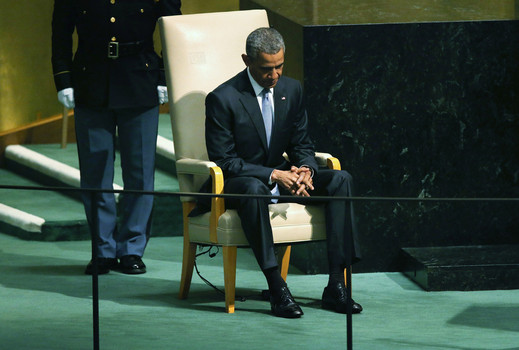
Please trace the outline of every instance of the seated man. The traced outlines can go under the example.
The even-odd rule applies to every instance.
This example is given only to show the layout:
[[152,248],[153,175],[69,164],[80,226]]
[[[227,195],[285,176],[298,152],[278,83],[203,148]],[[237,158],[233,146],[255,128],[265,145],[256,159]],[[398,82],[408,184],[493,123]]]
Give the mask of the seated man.
[[[312,194],[323,196],[351,196],[352,179],[348,172],[319,168],[314,158],[314,147],[308,134],[308,119],[303,103],[303,92],[300,83],[295,80],[282,76],[285,48],[282,36],[273,28],[258,28],[247,37],[246,53],[241,56],[247,68],[211,92],[206,99],[206,141],[209,158],[223,170],[225,181],[224,186],[226,194],[275,195],[291,195],[295,197],[303,197]],[[226,199],[226,207],[237,209],[246,236],[269,286],[271,309],[275,316],[290,318],[299,318],[303,312],[292,296],[278,269],[269,217],[268,205],[272,200],[262,198],[242,197],[235,199]],[[360,258],[356,240],[356,232],[352,208],[349,201],[330,201],[326,203],[327,237],[327,248],[329,268],[329,282],[322,295],[322,308],[346,314],[346,293],[344,277],[344,269]],[[353,303],[353,313],[359,313],[362,309],[359,304]],[[290,164],[283,157],[284,151],[289,155]]]

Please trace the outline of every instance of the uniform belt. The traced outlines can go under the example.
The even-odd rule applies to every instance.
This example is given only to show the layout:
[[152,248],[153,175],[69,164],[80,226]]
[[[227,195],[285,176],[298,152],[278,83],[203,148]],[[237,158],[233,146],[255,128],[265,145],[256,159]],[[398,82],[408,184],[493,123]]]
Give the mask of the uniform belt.
[[109,42],[108,47],[108,58],[116,59],[120,57],[125,56],[134,55],[146,51],[153,46],[146,41],[141,41],[122,43],[114,41],[115,42]]

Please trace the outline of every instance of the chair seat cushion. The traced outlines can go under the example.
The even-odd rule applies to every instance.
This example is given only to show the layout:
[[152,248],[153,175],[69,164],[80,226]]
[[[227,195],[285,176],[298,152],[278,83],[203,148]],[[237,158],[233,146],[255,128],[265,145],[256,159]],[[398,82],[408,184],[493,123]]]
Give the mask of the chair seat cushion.
[[[326,236],[324,205],[303,205],[295,203],[279,203],[269,205],[270,216],[273,233],[274,243],[291,243],[315,240],[324,240]],[[228,209],[219,219],[217,230],[218,242],[211,242],[209,236],[209,227],[210,213],[206,213],[198,216],[189,218],[189,229],[190,241],[198,243],[214,243],[223,245],[242,246],[249,245],[242,228],[241,222],[236,210]]]

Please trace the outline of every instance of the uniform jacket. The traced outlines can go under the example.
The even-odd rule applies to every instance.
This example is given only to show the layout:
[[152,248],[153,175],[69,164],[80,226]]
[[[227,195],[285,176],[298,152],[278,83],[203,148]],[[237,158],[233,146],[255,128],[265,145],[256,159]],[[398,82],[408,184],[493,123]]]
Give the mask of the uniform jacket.
[[[153,35],[158,17],[181,14],[181,0],[55,0],[52,23],[52,62],[55,84],[58,91],[70,87],[74,88],[75,103],[79,106],[120,108],[158,105],[157,85],[165,85],[165,80],[162,61],[153,48]],[[141,43],[142,50],[134,54],[122,56],[116,59],[108,58],[108,46],[110,42],[127,43]],[[73,45],[72,34],[76,28],[78,37],[78,48],[72,57]]]
[[[271,136],[270,147],[267,147],[266,134],[261,111],[246,69],[220,86],[206,97],[206,142],[209,158],[222,168],[225,178],[240,176],[251,176],[260,179],[267,185],[273,169],[288,170],[292,164],[299,166],[306,165],[317,171],[318,167],[314,158],[315,150],[308,134],[308,119],[303,103],[303,97],[302,88],[299,82],[293,79],[281,76],[274,90],[274,122]],[[291,164],[286,161],[283,155],[284,151],[288,154]]]

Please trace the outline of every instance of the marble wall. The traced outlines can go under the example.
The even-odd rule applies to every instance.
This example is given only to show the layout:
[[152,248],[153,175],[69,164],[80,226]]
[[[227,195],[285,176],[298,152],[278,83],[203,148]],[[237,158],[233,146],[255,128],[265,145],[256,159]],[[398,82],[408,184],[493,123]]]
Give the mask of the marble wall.
[[[519,198],[519,41],[518,0],[453,0],[449,2],[400,0],[390,3],[377,0],[320,1],[310,0],[240,0],[240,9],[265,8],[271,25],[281,32],[287,45],[285,74],[303,81],[313,137],[319,151],[330,152],[339,158],[344,168],[351,172],[356,182],[356,195],[365,199],[355,203],[364,257],[353,271],[399,271],[401,267],[401,248],[465,245],[519,244],[519,201],[459,201],[463,198]],[[295,245],[292,260],[298,268],[309,273],[326,272],[326,257],[324,243]],[[455,198],[455,201],[411,202],[401,198]],[[401,200],[379,201],[374,197],[397,197]]]
[[[482,21],[359,25],[317,26],[304,27],[304,82],[313,137],[319,150],[332,150],[356,180],[356,195],[367,197],[458,198],[519,198],[519,43],[519,21]],[[419,202],[366,200],[356,204],[365,258],[356,268],[365,271],[398,270],[400,247],[519,243],[519,203],[515,201],[470,202],[460,201]]]

